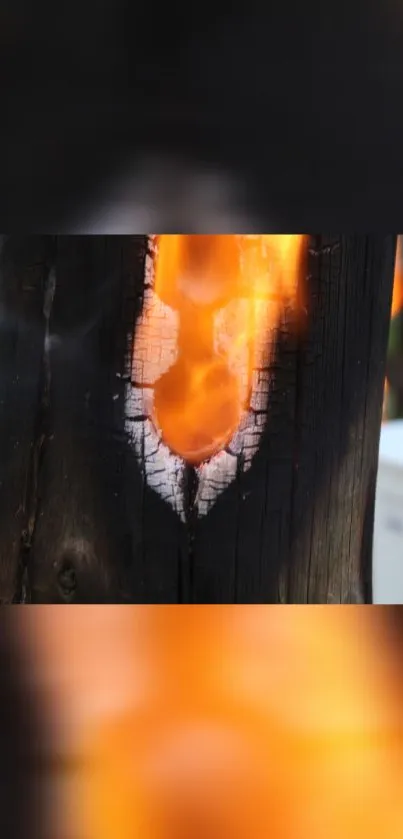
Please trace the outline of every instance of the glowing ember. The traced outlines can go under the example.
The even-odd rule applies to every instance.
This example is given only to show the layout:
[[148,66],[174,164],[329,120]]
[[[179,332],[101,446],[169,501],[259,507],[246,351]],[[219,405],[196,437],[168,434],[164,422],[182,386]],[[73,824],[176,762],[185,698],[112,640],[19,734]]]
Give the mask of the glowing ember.
[[[158,238],[155,265],[155,292],[158,298],[177,313],[179,321],[176,363],[156,381],[154,392],[154,420],[169,448],[189,462],[198,464],[226,446],[237,430],[245,407],[243,382],[239,359],[243,352],[252,358],[257,343],[265,340],[268,328],[275,326],[286,299],[295,299],[304,236],[163,235]],[[217,335],[217,321],[221,312],[235,302],[239,304],[237,330],[230,340],[219,342]],[[147,317],[153,318],[152,306]]]

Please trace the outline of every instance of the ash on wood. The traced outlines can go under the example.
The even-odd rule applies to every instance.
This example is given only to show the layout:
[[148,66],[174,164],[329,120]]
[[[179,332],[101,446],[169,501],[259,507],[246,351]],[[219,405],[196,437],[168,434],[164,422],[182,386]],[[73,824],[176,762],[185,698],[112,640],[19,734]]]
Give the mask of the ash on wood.
[[[149,293],[147,237],[54,237],[7,243],[8,262],[17,268],[29,248],[43,248],[47,258],[35,262],[41,279],[28,294],[22,283],[16,295],[20,311],[28,295],[32,308],[28,319],[37,343],[19,346],[8,315],[9,305],[4,307],[1,368],[9,371],[0,392],[5,420],[0,427],[0,479],[7,484],[1,498],[0,556],[5,573],[1,599],[10,601],[25,598],[37,603],[105,602],[278,603],[351,603],[370,601],[373,510],[396,241],[396,236],[320,236],[310,237],[308,266],[301,282],[299,316],[305,310],[303,329],[294,330],[295,313],[285,311],[269,339],[273,348],[270,366],[253,372],[268,394],[268,410],[253,406],[257,426],[246,431],[237,449],[225,452],[219,469],[211,462],[203,473],[187,465],[163,448],[144,406],[152,397],[153,386],[141,387],[135,377],[144,360],[135,354],[135,328]],[[22,422],[25,457],[16,461],[9,440]],[[157,357],[166,332],[162,326],[146,350]],[[30,460],[30,518],[27,524],[26,475]],[[7,384],[13,376],[25,382],[25,387]],[[8,274],[3,272],[3,298]],[[26,571],[21,585],[21,562]],[[245,466],[254,445],[256,453]],[[24,516],[14,516],[21,505]]]

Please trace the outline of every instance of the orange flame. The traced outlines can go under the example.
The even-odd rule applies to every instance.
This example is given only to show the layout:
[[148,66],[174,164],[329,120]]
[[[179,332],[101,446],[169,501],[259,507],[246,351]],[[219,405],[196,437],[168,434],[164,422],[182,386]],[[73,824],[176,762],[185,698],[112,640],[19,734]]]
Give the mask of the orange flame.
[[[340,839],[396,839],[403,830],[401,711],[401,685],[379,625],[381,617],[356,609],[319,607],[315,610],[241,607],[164,607],[132,610],[131,627],[115,644],[119,656],[126,649],[125,684],[134,699],[120,712],[121,697],[116,690],[116,709],[105,703],[103,722],[91,726],[81,753],[85,758],[74,795],[82,839],[183,839],[204,837],[238,839]],[[87,695],[92,691],[94,704],[101,705],[87,674]],[[107,672],[104,677],[105,691],[111,690]],[[83,688],[76,692],[76,702],[83,698]],[[71,621],[65,639],[71,643]],[[99,657],[97,642],[91,656]]]
[[400,235],[398,239],[395,268],[391,313],[392,318],[396,316],[403,308],[403,255],[402,238]]
[[[268,330],[277,324],[283,304],[288,300],[295,301],[304,237],[291,235],[238,236],[234,235],[161,235],[158,240],[155,268],[155,292],[158,298],[177,313],[179,321],[176,363],[158,379],[154,391],[154,406],[155,422],[170,449],[192,463],[199,463],[225,447],[238,427],[245,405],[243,382],[245,367],[251,372],[256,347],[267,339]],[[231,311],[236,320],[236,328],[230,337],[219,339],[217,323],[224,312]],[[152,306],[147,317],[153,318]]]

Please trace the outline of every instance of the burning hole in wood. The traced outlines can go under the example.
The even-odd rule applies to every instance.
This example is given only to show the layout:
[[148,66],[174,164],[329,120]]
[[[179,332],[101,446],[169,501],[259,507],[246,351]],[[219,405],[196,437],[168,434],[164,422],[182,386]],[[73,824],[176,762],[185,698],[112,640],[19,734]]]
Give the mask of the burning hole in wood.
[[229,304],[238,291],[240,274],[240,254],[236,238],[232,236],[166,236],[160,238],[155,266],[155,289],[160,299],[179,313],[176,362],[156,383],[154,393],[155,420],[168,447],[191,463],[200,463],[225,447],[239,423],[241,414],[240,389],[238,377],[231,371],[228,356],[215,346],[215,313]]
[[[150,256],[147,264],[143,311],[136,327],[132,359],[132,381],[136,382],[138,414],[148,418],[147,435],[154,439],[153,450],[159,450],[161,465],[169,473],[168,462],[174,463],[175,481],[180,484],[180,474],[187,462],[198,470],[200,480],[224,482],[217,472],[226,472],[224,483],[234,478],[237,459],[243,449],[243,468],[247,469],[257,449],[266,411],[272,373],[270,366],[276,344],[275,335],[287,304],[295,309],[298,281],[306,239],[302,236],[246,235],[163,235],[150,238]],[[199,491],[198,500],[203,507]]]

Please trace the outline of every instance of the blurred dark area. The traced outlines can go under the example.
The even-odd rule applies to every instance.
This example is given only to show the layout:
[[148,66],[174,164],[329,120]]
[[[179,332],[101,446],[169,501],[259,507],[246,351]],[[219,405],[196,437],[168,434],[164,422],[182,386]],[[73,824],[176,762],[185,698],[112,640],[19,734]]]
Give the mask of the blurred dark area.
[[386,413],[385,419],[394,420],[403,418],[403,310],[394,316],[391,322],[388,353],[387,368],[387,390],[386,394],[387,398]]
[[[250,4],[242,10],[209,15],[200,7],[178,11],[173,7],[105,0],[97,4],[76,0],[62,6],[43,0],[31,5],[27,0],[3,0],[0,18],[2,101],[0,223],[4,231],[65,232],[83,223],[89,230],[96,206],[99,232],[124,224],[134,232],[167,232],[173,217],[192,230],[204,225],[194,212],[189,220],[188,203],[198,204],[197,194],[186,198],[186,188],[193,171],[237,183],[238,216],[249,219],[251,228],[261,225],[274,232],[332,228],[359,231],[397,229],[402,214],[403,144],[403,115],[399,104],[403,91],[403,63],[401,57],[403,11],[395,0],[376,6],[365,4]],[[138,197],[137,182],[143,175],[147,157],[146,181],[160,162],[164,170],[157,180]],[[125,195],[114,196],[113,180],[120,177],[125,184],[125,172],[134,172]],[[174,180],[167,200],[166,174],[178,163],[186,168]],[[185,203],[187,210],[177,214],[171,209],[177,199]],[[137,213],[139,201],[145,211]]]
[[16,634],[16,622],[12,620],[10,611],[3,608],[1,612],[0,658],[0,836],[4,839],[44,839],[47,820],[45,802],[38,772],[44,744],[43,731],[43,718],[32,683],[30,661],[24,653]]

